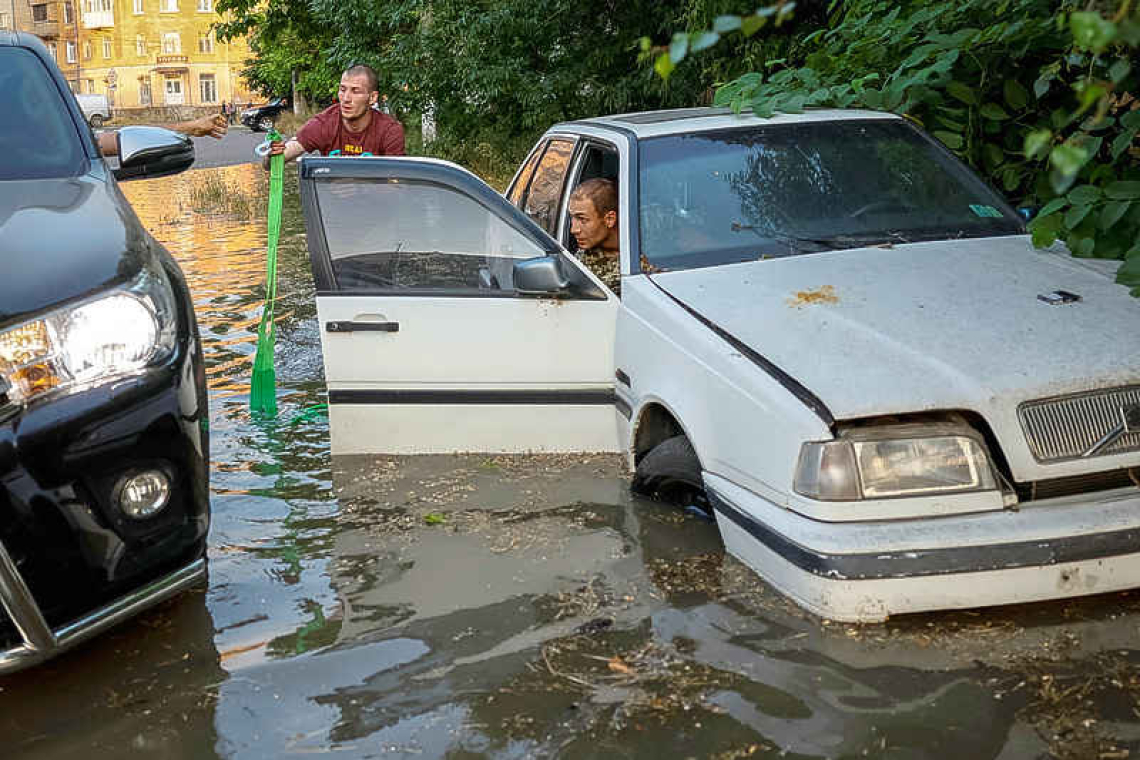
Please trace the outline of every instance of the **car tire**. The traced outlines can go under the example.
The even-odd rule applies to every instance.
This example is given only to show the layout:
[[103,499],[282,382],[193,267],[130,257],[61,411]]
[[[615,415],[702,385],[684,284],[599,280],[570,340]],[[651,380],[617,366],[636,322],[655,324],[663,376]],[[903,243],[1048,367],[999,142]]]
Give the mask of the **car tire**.
[[636,492],[680,506],[695,505],[708,513],[709,505],[703,482],[701,464],[688,438],[682,434],[661,442],[651,449],[637,464],[631,488]]
[[269,116],[263,116],[258,118],[256,123],[259,131],[268,132],[274,128],[275,120]]
[[89,120],[91,128],[100,128],[103,124],[103,117],[98,114],[93,114]]

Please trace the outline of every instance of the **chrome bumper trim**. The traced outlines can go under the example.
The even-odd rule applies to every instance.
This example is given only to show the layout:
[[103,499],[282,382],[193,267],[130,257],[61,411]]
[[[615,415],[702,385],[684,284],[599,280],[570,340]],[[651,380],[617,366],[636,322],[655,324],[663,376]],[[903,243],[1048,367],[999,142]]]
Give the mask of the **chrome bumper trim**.
[[54,631],[49,628],[3,545],[0,545],[0,600],[24,640],[23,644],[0,652],[0,674],[23,669],[54,657],[141,612],[204,581],[206,577],[206,559],[201,558],[120,598]]

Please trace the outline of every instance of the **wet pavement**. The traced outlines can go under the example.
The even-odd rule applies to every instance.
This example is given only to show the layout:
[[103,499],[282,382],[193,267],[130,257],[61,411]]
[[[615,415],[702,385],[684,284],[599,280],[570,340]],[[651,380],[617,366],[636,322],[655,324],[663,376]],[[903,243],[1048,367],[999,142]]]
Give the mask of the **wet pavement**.
[[179,258],[195,297],[211,384],[213,520],[209,588],[189,593],[38,669],[0,680],[0,756],[7,758],[277,758],[329,753],[348,758],[747,758],[1140,758],[1140,593],[1120,594],[1073,602],[903,618],[883,625],[851,626],[816,619],[787,602],[723,552],[713,523],[630,495],[620,460],[599,456],[330,457],[315,309],[292,170],[288,175],[279,287],[277,362],[280,414],[274,423],[251,421],[246,405],[264,278],[263,171],[248,164],[123,185],[143,221]]

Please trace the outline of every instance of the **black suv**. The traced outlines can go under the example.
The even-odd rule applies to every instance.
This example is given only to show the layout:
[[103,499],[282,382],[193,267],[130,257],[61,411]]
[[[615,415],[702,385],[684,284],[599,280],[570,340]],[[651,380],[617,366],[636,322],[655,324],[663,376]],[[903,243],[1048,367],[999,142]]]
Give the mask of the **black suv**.
[[31,35],[0,31],[0,130],[5,157],[0,162],[0,605],[0,673],[35,664],[205,579],[205,545],[209,525],[207,399],[200,343],[189,291],[174,258],[142,227],[115,180],[173,173],[193,164],[191,140],[158,127],[126,127],[118,134],[120,165],[113,171],[101,156],[80,108],[43,43]]
[[283,112],[291,108],[291,103],[289,97],[277,97],[263,105],[249,108],[241,112],[239,120],[253,131],[263,131],[267,132],[272,129],[278,116]]

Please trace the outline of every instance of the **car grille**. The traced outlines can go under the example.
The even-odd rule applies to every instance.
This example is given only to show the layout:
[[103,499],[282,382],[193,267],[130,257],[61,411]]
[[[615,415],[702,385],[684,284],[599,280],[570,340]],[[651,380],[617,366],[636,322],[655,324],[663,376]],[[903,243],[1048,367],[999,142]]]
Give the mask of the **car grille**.
[[[1140,406],[1140,385],[1028,402],[1022,404],[1017,412],[1032,453],[1039,463],[1049,463],[1079,458],[1105,436],[1121,425],[1124,408],[1135,405]],[[1117,454],[1140,450],[1140,431],[1122,435],[1093,456]]]
[[1136,488],[1140,487],[1140,467],[1113,471],[1034,481],[1014,484],[1020,502],[1024,502],[1069,496],[1130,487]]

